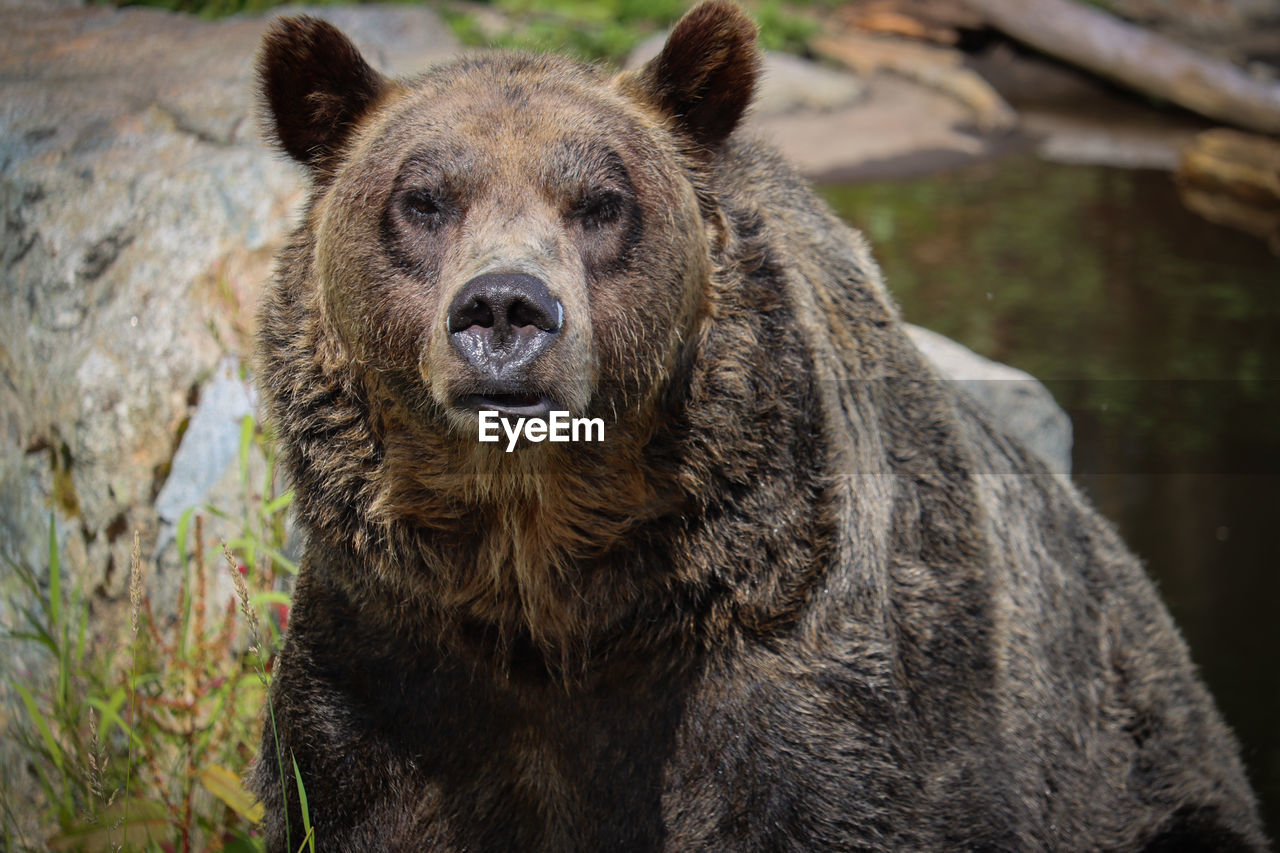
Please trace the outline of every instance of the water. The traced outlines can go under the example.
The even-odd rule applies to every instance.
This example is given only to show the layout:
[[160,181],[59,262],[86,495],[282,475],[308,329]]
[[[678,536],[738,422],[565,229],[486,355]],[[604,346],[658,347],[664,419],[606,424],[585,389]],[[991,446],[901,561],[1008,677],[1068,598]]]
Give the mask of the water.
[[1269,828],[1280,832],[1280,436],[1280,261],[1257,239],[1210,224],[1184,209],[1169,174],[1052,164],[1024,159],[987,163],[945,175],[823,188],[823,194],[843,216],[868,234],[906,319],[941,332],[992,358],[1020,367],[1043,379],[1073,419],[1076,441],[1072,457],[1076,480],[1121,533],[1155,578],[1228,722],[1236,729]]

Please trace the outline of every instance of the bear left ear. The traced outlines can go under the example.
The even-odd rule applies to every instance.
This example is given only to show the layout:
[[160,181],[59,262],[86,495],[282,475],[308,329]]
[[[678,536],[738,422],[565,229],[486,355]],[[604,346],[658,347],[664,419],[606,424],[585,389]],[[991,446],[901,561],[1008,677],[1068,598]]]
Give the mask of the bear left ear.
[[323,178],[332,171],[358,119],[367,112],[390,85],[390,81],[370,67],[350,40],[339,29],[320,19],[302,16],[277,19],[267,34],[259,55],[258,70],[264,99],[277,141],[292,158],[312,168],[315,176]]
[[635,94],[653,104],[672,118],[677,126],[698,145],[709,150],[717,149],[737,126],[752,98],[761,60],[756,43],[756,25],[736,4],[725,0],[708,0],[686,13],[675,26],[660,54],[622,85],[637,87]]

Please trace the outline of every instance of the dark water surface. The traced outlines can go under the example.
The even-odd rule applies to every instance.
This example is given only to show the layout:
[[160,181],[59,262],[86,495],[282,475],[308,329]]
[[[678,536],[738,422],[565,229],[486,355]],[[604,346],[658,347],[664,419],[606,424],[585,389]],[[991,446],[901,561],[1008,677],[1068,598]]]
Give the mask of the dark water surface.
[[906,319],[948,335],[986,356],[1023,368],[1044,381],[1073,419],[1075,480],[1114,523],[1155,578],[1227,720],[1236,730],[1271,833],[1280,831],[1280,464],[1280,261],[1258,240],[1211,224],[1184,209],[1169,174],[1050,164],[1016,158],[923,178],[821,188],[841,215],[867,233]]

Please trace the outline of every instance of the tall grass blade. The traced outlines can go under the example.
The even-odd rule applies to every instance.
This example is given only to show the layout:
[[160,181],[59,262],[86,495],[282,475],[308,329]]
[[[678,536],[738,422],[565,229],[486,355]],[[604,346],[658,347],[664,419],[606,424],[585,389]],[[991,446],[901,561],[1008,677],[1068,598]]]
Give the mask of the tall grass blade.
[[26,685],[11,681],[10,685],[20,696],[32,720],[40,734],[59,774],[65,773],[62,751],[45,716],[41,711],[33,695]]
[[[249,488],[249,457],[253,442],[255,427],[255,422],[252,416],[246,415],[242,420],[239,450],[239,462],[243,489],[247,492]],[[246,501],[246,508],[250,503]]]
[[91,707],[97,710],[101,720],[100,728],[101,738],[105,741],[109,736],[112,728],[117,728],[130,740],[131,746],[144,747],[145,745],[134,730],[124,719],[121,713],[127,696],[123,689],[116,689],[107,700],[93,697],[88,700]]
[[61,610],[62,600],[60,555],[58,547],[55,518],[51,511],[49,518],[49,600],[51,621],[56,631],[61,622]]
[[178,521],[176,528],[175,539],[178,555],[179,562],[185,564],[187,553],[187,544],[191,522],[195,511],[194,506],[183,512]]
[[304,825],[305,836],[304,840],[309,846],[310,853],[315,853],[315,837],[310,819],[308,802],[302,777],[296,759],[291,750],[291,760],[293,765],[299,798],[300,808]]
[[262,507],[261,514],[265,517],[270,517],[292,505],[295,495],[294,491],[290,490],[266,503]]

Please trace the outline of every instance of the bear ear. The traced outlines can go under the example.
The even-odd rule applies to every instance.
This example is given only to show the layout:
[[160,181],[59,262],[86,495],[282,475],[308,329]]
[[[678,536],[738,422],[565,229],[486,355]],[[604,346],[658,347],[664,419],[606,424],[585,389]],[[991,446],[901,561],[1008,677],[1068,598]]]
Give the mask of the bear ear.
[[314,174],[323,177],[332,172],[341,151],[355,125],[390,85],[389,80],[370,67],[350,40],[332,24],[315,18],[305,16],[276,19],[265,37],[257,64],[263,99],[276,140],[288,155],[312,168]]
[[698,145],[709,150],[717,149],[737,126],[752,98],[762,58],[756,44],[756,25],[735,3],[724,0],[709,0],[692,9],[677,22],[660,54],[640,69],[633,83],[639,86],[639,95],[671,117],[679,128]]

